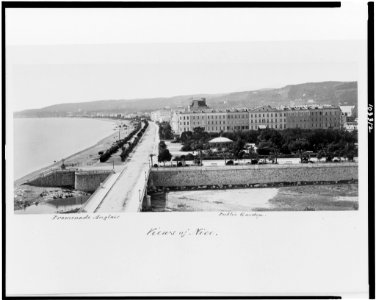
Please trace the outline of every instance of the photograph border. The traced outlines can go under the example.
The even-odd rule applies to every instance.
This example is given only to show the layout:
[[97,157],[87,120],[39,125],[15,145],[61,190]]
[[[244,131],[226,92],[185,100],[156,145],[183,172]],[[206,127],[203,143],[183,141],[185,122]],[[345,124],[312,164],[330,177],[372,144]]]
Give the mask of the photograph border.
[[[105,2],[101,1],[97,2],[93,2],[31,1],[27,2],[5,1],[2,5],[2,120],[2,186],[2,289],[2,299],[15,298],[6,294],[6,271],[7,267],[6,262],[6,161],[5,157],[6,139],[6,65],[5,27],[6,25],[5,14],[7,8],[341,8],[341,1],[336,1],[327,2],[323,1],[292,2],[290,1],[282,2],[242,2],[238,1],[234,2],[190,2],[186,1],[176,2],[157,2],[153,1],[139,2],[117,2],[111,1]],[[374,2],[368,2],[367,43],[367,76],[368,106],[368,220],[368,261],[369,299],[375,299],[375,189],[374,180],[375,168],[374,109]],[[214,299],[339,299],[342,297],[337,295],[317,296],[263,296],[259,297],[251,296],[129,296],[74,296],[74,298],[81,299],[128,299],[132,298],[155,299],[173,298],[186,299],[195,299],[199,298]],[[63,296],[48,296],[48,298],[63,299],[70,299],[73,297]],[[47,296],[25,296],[24,299],[41,299]]]

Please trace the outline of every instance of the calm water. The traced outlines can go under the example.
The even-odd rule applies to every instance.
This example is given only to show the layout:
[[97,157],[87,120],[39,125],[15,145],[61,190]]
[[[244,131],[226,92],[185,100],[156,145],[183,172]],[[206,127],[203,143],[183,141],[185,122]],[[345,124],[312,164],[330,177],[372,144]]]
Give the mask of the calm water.
[[239,189],[217,190],[205,190],[187,191],[169,192],[165,194],[156,194],[152,196],[152,211],[160,212],[167,211],[250,211],[256,208],[269,208],[271,204],[268,201],[278,194],[278,188],[255,188],[253,189]]
[[28,214],[59,213],[69,212],[81,208],[83,204],[87,201],[90,195],[85,196],[71,198],[61,199],[55,199],[50,201],[37,204],[33,204],[22,209],[16,210],[15,211],[16,214]]
[[84,149],[96,144],[99,140],[104,138],[113,133],[114,123],[110,121],[91,119],[67,118],[14,118],[14,179],[17,179],[29,173],[58,161]]

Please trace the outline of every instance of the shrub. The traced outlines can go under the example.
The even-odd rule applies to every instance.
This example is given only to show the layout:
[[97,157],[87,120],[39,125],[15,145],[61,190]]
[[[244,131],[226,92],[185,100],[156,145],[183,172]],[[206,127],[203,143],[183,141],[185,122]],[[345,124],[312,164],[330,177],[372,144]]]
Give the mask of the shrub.
[[192,151],[191,145],[189,144],[185,144],[187,145],[183,145],[181,149],[181,151]]

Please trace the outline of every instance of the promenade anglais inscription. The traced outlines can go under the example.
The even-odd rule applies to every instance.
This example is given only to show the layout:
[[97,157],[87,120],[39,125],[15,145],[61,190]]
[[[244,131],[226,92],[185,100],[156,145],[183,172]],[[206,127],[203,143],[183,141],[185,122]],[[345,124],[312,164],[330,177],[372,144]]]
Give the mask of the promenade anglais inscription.
[[89,214],[77,214],[73,215],[53,215],[51,219],[55,221],[75,220],[98,220],[103,221],[118,220],[120,217],[120,215],[106,214],[97,214],[93,215]]

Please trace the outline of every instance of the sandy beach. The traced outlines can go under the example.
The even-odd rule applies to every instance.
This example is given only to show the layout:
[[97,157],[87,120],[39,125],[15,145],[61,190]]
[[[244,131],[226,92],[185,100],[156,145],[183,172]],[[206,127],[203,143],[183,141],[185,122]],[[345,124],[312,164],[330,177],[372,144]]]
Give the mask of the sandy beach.
[[[49,201],[49,193],[58,193],[58,199],[72,197],[72,193],[60,188],[44,188],[27,185],[26,182],[38,176],[42,173],[52,169],[57,169],[61,167],[62,161],[59,161],[48,166],[32,172],[21,178],[14,181],[14,203],[16,211],[24,207],[35,203],[39,203]],[[118,153],[113,154],[107,162],[103,163],[99,163],[99,156],[98,152],[108,149],[119,137],[119,132],[114,130],[114,133],[102,139],[95,144],[87,148],[73,154],[65,158],[64,162],[68,169],[72,168],[77,169],[83,168],[83,169],[92,167],[101,168],[107,168],[118,165],[124,164],[119,157],[121,149]],[[124,138],[132,129],[121,131],[121,138]],[[86,193],[77,192],[73,197],[81,197]]]
[[[68,166],[68,168],[71,166],[77,167],[92,166],[98,163],[99,165],[99,156],[98,152],[104,150],[108,148],[118,139],[119,135],[117,131],[114,133],[103,139],[102,139],[95,144],[87,148],[73,154],[65,158],[64,164]],[[14,181],[14,185],[15,187],[20,185],[40,174],[49,170],[52,169],[60,168],[62,161],[59,161],[46,167],[39,169],[28,174]],[[116,153],[107,162],[100,165],[111,164],[113,160],[117,164],[121,163],[120,159],[115,159]],[[124,130],[121,135],[122,138],[129,134]]]

